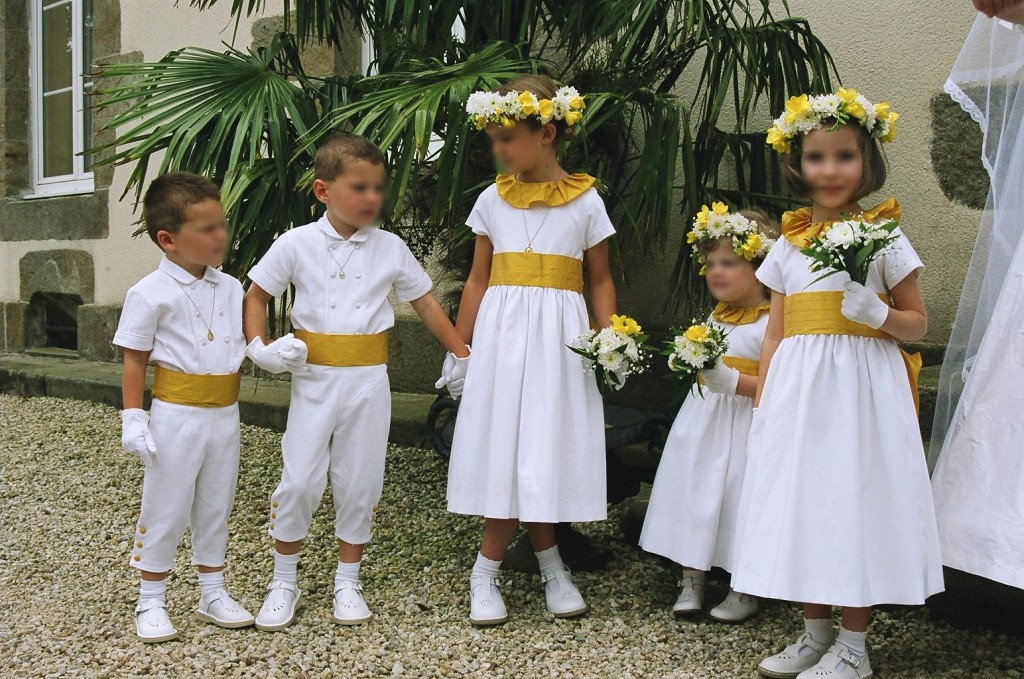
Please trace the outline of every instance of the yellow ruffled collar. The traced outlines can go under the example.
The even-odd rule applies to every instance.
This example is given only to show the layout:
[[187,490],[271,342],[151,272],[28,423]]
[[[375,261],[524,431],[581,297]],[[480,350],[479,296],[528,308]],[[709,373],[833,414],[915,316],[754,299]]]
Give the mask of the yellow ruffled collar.
[[[825,227],[831,225],[835,221],[811,222],[812,208],[806,207],[793,211],[788,211],[783,214],[782,221],[782,234],[790,243],[801,249],[807,247],[813,239],[817,237]],[[901,215],[901,207],[895,198],[890,198],[862,213],[861,218],[867,222],[875,222],[883,219],[890,220],[899,220]]]
[[770,310],[770,302],[767,301],[751,307],[734,307],[725,302],[720,302],[714,310],[712,316],[715,321],[737,325],[744,325],[755,322],[764,314]]
[[553,207],[565,204],[578,197],[594,185],[595,177],[582,173],[576,173],[555,181],[547,182],[521,182],[513,175],[498,175],[495,182],[499,196],[513,207],[526,209],[537,203]]

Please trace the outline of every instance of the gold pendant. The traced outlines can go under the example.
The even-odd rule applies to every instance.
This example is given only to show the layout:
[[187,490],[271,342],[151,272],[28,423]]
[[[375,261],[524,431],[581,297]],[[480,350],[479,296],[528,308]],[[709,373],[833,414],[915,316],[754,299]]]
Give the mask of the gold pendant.
[[208,329],[208,332],[207,337],[209,341],[213,341],[214,339],[214,334],[212,331],[212,329]]
[[533,251],[532,247],[529,245],[525,248],[525,252],[530,253],[534,252]]

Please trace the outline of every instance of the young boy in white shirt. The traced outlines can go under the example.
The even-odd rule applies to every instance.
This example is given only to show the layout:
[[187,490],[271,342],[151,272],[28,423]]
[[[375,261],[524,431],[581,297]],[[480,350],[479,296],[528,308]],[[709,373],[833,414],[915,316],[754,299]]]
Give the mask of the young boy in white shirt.
[[[157,269],[129,289],[113,342],[124,350],[122,433],[122,446],[145,463],[141,509],[129,564],[141,571],[140,597],[136,609],[136,633],[143,642],[162,642],[178,637],[168,616],[165,601],[166,576],[186,526],[191,528],[192,562],[197,568],[201,595],[196,614],[200,619],[229,629],[252,625],[255,618],[231,597],[224,585],[224,568],[229,516],[235,495],[239,458],[238,372],[246,350],[241,321],[243,292],[238,280],[217,270],[227,248],[227,230],[218,188],[205,177],[175,171],[154,179],[144,196],[143,217],[149,235],[165,254]],[[150,415],[142,409],[148,363],[156,364]]]
[[[382,491],[391,402],[387,368],[388,331],[394,324],[394,313],[387,297],[393,288],[397,302],[409,302],[428,328],[454,357],[448,361],[443,381],[458,385],[464,379],[469,351],[432,293],[431,280],[401,238],[374,226],[384,200],[385,166],[382,152],[366,139],[345,133],[326,141],[316,152],[314,194],[327,208],[319,220],[283,233],[249,274],[252,284],[244,301],[244,324],[249,356],[262,367],[268,302],[294,284],[295,296],[290,315],[296,338],[308,346],[308,364],[293,372],[290,411],[282,444],[283,476],[271,499],[269,533],[276,540],[274,573],[267,597],[256,619],[256,627],[269,632],[290,626],[301,596],[296,572],[301,546],[330,476],[336,516],[335,523],[339,559],[334,586],[333,619],[340,624],[362,624],[373,617],[360,592],[359,569],[364,546],[370,539],[373,513]],[[287,349],[301,350],[291,339]]]

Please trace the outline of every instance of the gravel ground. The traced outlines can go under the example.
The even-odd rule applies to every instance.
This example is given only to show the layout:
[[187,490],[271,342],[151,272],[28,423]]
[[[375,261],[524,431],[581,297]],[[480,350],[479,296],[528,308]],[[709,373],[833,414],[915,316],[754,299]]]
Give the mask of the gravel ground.
[[[728,627],[708,621],[676,622],[667,611],[674,596],[675,576],[665,563],[623,543],[616,510],[609,521],[580,527],[592,537],[611,545],[615,556],[607,572],[578,574],[577,581],[592,607],[589,617],[558,621],[546,612],[537,576],[509,573],[504,588],[512,619],[503,627],[478,631],[468,624],[466,581],[479,537],[480,520],[450,515],[444,510],[445,467],[431,451],[393,447],[373,541],[362,570],[367,600],[378,617],[359,628],[342,628],[331,621],[331,585],[335,561],[328,497],[316,517],[300,573],[306,604],[291,629],[270,635],[254,629],[231,631],[200,623],[190,615],[198,595],[184,545],[169,582],[168,602],[182,640],[150,647],[135,641],[131,611],[138,591],[135,571],[126,566],[142,477],[141,466],[119,449],[119,413],[111,408],[73,401],[0,396],[0,493],[7,506],[0,529],[0,676],[9,677],[75,676],[262,677],[447,677],[753,677],[756,661],[798,632],[799,613],[792,605],[769,601],[749,624]],[[879,677],[1020,677],[1024,671],[1024,639],[982,628],[964,631],[932,619],[927,609],[898,609],[878,613],[873,629],[872,661]],[[257,427],[242,427],[243,463],[229,546],[228,584],[238,599],[256,611],[272,568],[265,525],[267,501],[279,474],[279,435]],[[724,584],[713,582],[709,599],[724,596]]]

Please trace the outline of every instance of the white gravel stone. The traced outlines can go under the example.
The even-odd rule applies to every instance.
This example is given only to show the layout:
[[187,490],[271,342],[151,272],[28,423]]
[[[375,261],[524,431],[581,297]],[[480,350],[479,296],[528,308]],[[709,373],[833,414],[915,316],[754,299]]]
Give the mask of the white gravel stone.
[[[481,521],[445,512],[445,465],[432,451],[392,447],[384,493],[362,571],[366,598],[377,617],[365,627],[340,627],[331,621],[331,600],[335,556],[329,493],[315,519],[299,574],[306,600],[295,625],[281,633],[222,629],[201,623],[191,615],[198,595],[185,540],[169,580],[168,604],[182,640],[148,647],[135,640],[131,612],[137,594],[137,573],[127,565],[142,480],[141,465],[119,449],[119,414],[112,408],[68,400],[0,396],[0,499],[5,505],[0,531],[0,677],[376,677],[677,677],[752,677],[758,660],[796,637],[800,614],[793,605],[769,601],[749,624],[727,627],[706,619],[678,622],[669,614],[677,575],[662,562],[623,542],[615,509],[607,522],[579,526],[587,535],[613,547],[614,559],[605,573],[578,573],[575,578],[593,610],[586,618],[560,621],[547,613],[538,576],[502,574],[511,621],[502,627],[478,630],[467,623],[467,576],[476,551]],[[963,631],[930,619],[927,609],[900,609],[878,613],[871,638],[872,663],[883,677],[1020,677],[1024,671],[1024,640],[983,629]],[[272,567],[266,530],[268,499],[280,474],[279,435],[256,427],[243,427],[241,474],[228,551],[227,585],[252,611],[259,607]],[[725,595],[723,583],[710,581],[708,602]]]

